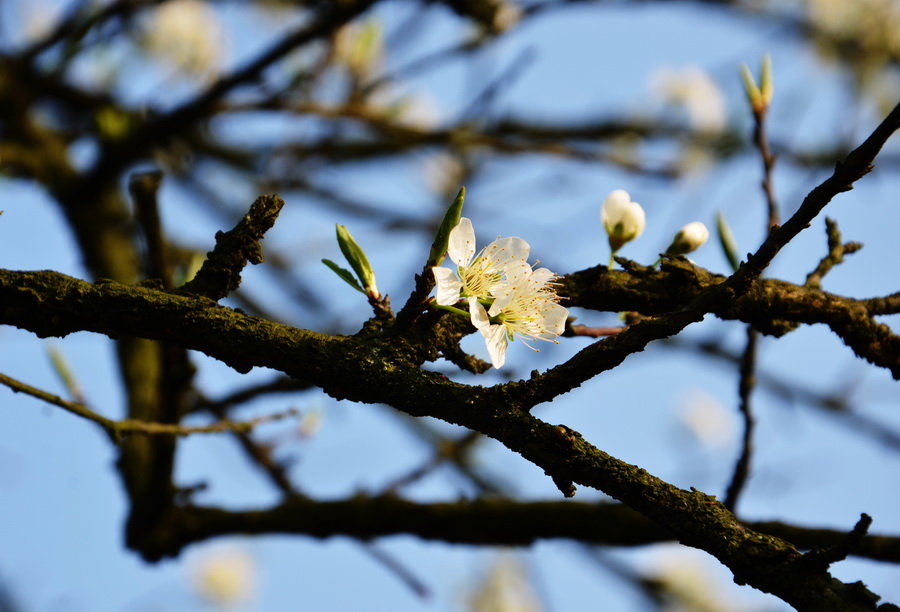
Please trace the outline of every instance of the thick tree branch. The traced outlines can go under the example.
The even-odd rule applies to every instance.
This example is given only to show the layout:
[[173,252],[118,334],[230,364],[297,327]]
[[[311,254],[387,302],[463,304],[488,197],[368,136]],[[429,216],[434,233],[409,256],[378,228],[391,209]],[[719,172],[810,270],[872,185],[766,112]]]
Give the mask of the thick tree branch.
[[[570,539],[589,544],[631,547],[672,541],[671,534],[624,504],[603,502],[598,503],[545,501],[480,500],[422,504],[391,496],[370,497],[361,495],[351,499],[325,502],[302,498],[291,498],[275,507],[262,510],[234,512],[205,507],[190,506],[177,510],[172,518],[174,528],[159,541],[161,555],[167,546],[171,555],[188,544],[216,536],[240,533],[249,535],[288,533],[323,538],[341,535],[364,539],[394,535],[414,535],[423,539],[456,543],[499,546],[527,546],[544,539]],[[809,528],[777,522],[746,522],[748,528],[790,540],[802,549],[830,549],[847,541],[847,533],[838,530]],[[849,551],[849,555],[893,563],[900,562],[900,537],[884,535],[864,535]]]
[[[415,416],[432,416],[488,434],[546,471],[557,483],[579,483],[602,490],[637,510],[677,537],[682,543],[709,551],[734,572],[736,580],[775,594],[798,607],[831,609],[843,604],[846,609],[872,609],[878,597],[840,583],[824,572],[795,563],[800,556],[787,542],[748,530],[713,498],[698,492],[681,490],[590,445],[569,428],[547,424],[529,415],[514,391],[526,382],[486,389],[460,385],[420,369],[409,359],[419,352],[398,337],[388,341],[323,335],[250,317],[206,300],[113,283],[93,285],[51,272],[0,272],[0,321],[30,329],[40,335],[61,335],[82,329],[109,334],[128,333],[175,342],[217,358],[244,372],[253,365],[268,366],[315,383],[334,397],[389,404]],[[166,553],[147,548],[155,539],[148,534],[140,541],[148,558]],[[171,528],[169,516],[160,526],[160,530]],[[603,342],[623,337],[624,332]]]
[[[724,320],[738,320],[750,324],[763,333],[779,337],[796,328],[799,323],[828,325],[857,355],[876,365],[890,370],[895,378],[900,378],[900,336],[893,333],[889,327],[874,320],[873,315],[896,312],[900,304],[897,294],[888,297],[858,300],[777,280],[763,279],[754,283],[740,298],[712,303],[709,312]],[[703,291],[725,281],[726,277],[714,274],[681,260],[663,262],[663,269],[637,272],[611,271],[602,265],[563,276],[559,293],[567,298],[566,304],[603,311],[637,311],[647,315],[659,315],[685,307]]]

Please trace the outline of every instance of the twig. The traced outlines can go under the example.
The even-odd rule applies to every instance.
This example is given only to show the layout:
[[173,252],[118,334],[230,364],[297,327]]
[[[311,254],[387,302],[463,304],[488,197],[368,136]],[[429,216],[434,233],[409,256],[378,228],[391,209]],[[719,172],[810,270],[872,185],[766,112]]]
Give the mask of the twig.
[[242,268],[248,263],[258,264],[264,261],[261,245],[261,241],[264,235],[273,225],[280,211],[284,205],[284,201],[276,195],[264,195],[256,199],[249,211],[233,229],[224,233],[220,232],[216,233],[216,245],[213,250],[207,254],[207,258],[194,278],[179,288],[177,292],[204,296],[216,300],[223,298],[240,286]]
[[172,285],[171,276],[166,259],[166,249],[159,212],[157,196],[164,174],[158,170],[136,173],[130,176],[128,188],[135,205],[137,219],[145,240],[147,252],[145,266],[145,272],[146,278],[155,278],[161,280],[164,288],[170,289]]
[[77,2],[66,16],[60,19],[55,28],[44,37],[35,42],[21,53],[21,58],[26,61],[31,61],[48,49],[68,38],[76,39],[84,36],[87,32],[108,20],[119,16],[126,18],[143,7],[159,4],[161,0],[117,0],[91,15],[96,5],[89,2]]
[[828,253],[820,261],[815,269],[807,277],[804,286],[817,289],[821,287],[822,278],[835,266],[843,262],[843,257],[859,250],[863,245],[857,242],[843,243],[840,230],[836,221],[826,217],[825,221],[828,246]]
[[[741,453],[735,465],[724,503],[725,507],[734,512],[741,493],[749,477],[751,459],[753,451],[753,438],[755,423],[752,402],[752,396],[756,381],[756,361],[759,333],[751,324],[746,329],[746,345],[740,362],[739,377],[739,411],[742,416],[744,426]],[[752,106],[754,121],[754,131],[753,138],[761,159],[763,168],[763,176],[761,184],[768,214],[766,230],[771,231],[780,221],[779,208],[775,197],[772,177],[775,159],[771,153],[766,135],[766,119],[769,106],[765,104],[760,106]]]
[[463,461],[467,453],[476,443],[482,439],[482,435],[477,432],[471,431],[456,439],[442,438],[436,441],[433,455],[419,467],[397,478],[382,489],[386,493],[394,493],[402,488],[410,485],[431,473],[438,467],[447,462],[451,462],[458,467]]
[[[757,383],[786,402],[799,402],[815,408],[831,418],[838,418],[849,433],[866,435],[893,451],[900,451],[900,434],[892,429],[888,424],[880,422],[861,413],[852,406],[846,392],[836,392],[824,394],[772,373],[763,371],[757,374]],[[676,340],[666,340],[660,345],[685,350],[693,350],[701,355],[725,361],[730,364],[740,364],[743,355],[726,351],[718,342],[687,343]]]
[[754,143],[760,155],[763,167],[763,177],[761,184],[765,198],[768,214],[768,228],[772,229],[778,225],[780,221],[779,208],[775,197],[772,176],[775,160],[775,156],[770,152],[766,131],[766,122],[768,106],[753,109],[754,121],[754,130],[753,135]]
[[275,393],[287,393],[311,389],[310,383],[285,376],[279,376],[267,382],[246,387],[233,392],[221,398],[215,400],[204,397],[198,398],[194,410],[207,410],[215,414],[224,416],[225,411],[233,406],[247,402],[260,396]]
[[872,522],[872,517],[863,513],[851,532],[835,544],[827,548],[816,548],[805,554],[801,561],[824,571],[832,564],[845,559],[860,546],[861,541],[867,534]]
[[740,362],[739,409],[742,416],[744,427],[741,454],[735,466],[731,482],[727,490],[726,497],[724,503],[725,507],[734,512],[739,497],[749,477],[749,468],[753,450],[753,436],[755,421],[751,401],[752,392],[756,382],[756,359],[758,338],[759,334],[752,325],[747,325],[746,330],[746,345]]
[[392,573],[408,587],[418,596],[422,599],[430,598],[431,592],[427,585],[420,579],[408,568],[391,555],[382,549],[371,543],[361,542],[361,549],[366,553],[374,560],[379,563]]
[[900,313],[900,291],[890,295],[882,297],[861,300],[870,315],[883,315]]
[[297,410],[293,409],[241,422],[223,420],[209,425],[190,427],[173,424],[149,422],[132,419],[117,421],[98,414],[83,404],[69,401],[0,373],[0,383],[8,387],[14,392],[21,392],[61,408],[66,411],[97,424],[115,441],[120,440],[122,436],[130,434],[145,435],[183,436],[197,434],[232,432],[248,432],[260,424],[281,420],[298,414]]
[[581,336],[597,338],[615,335],[627,329],[627,326],[603,327],[598,327],[582,325],[573,325],[568,327],[562,335],[568,337]]

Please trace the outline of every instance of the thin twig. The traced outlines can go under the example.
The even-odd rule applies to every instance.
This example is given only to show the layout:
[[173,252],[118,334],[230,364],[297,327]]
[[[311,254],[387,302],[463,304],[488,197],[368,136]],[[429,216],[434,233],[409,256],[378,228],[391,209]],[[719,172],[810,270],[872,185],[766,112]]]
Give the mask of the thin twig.
[[780,217],[778,204],[774,194],[774,190],[772,178],[775,160],[775,156],[770,152],[766,131],[767,106],[753,111],[754,119],[754,129],[753,138],[763,165],[763,177],[761,185],[765,197],[768,215],[768,230],[776,227],[780,222]]
[[627,326],[600,327],[581,325],[573,325],[568,327],[562,335],[565,336],[580,336],[597,338],[598,337],[605,337],[615,335],[627,329]]
[[148,422],[135,419],[113,420],[98,414],[83,404],[69,401],[0,373],[0,382],[14,392],[21,392],[61,408],[66,411],[97,424],[115,441],[128,434],[182,436],[197,434],[232,432],[248,432],[260,424],[281,420],[299,414],[295,408],[283,412],[267,415],[246,421],[238,422],[223,420],[204,426],[191,427],[165,423]]
[[751,324],[746,327],[747,342],[740,362],[739,409],[742,416],[744,428],[741,454],[735,466],[731,482],[727,490],[724,506],[734,512],[739,497],[749,477],[750,463],[753,451],[753,436],[755,421],[751,401],[752,392],[756,383],[756,361],[757,347],[759,334]]
[[820,261],[815,269],[807,277],[804,286],[817,289],[821,287],[821,282],[824,276],[835,266],[843,262],[844,256],[854,253],[864,246],[857,242],[843,243],[841,233],[837,222],[827,217],[825,218],[828,249],[828,253]]
[[[739,411],[742,416],[744,426],[740,456],[734,468],[731,481],[728,487],[724,504],[728,509],[734,512],[739,498],[749,477],[751,460],[753,451],[753,436],[755,424],[752,402],[752,396],[756,381],[756,358],[759,333],[751,324],[746,327],[746,345],[740,361],[739,378]],[[761,183],[767,211],[767,230],[772,231],[780,222],[779,206],[775,197],[772,177],[775,159],[770,151],[766,133],[766,122],[768,105],[753,107],[754,125],[753,138],[761,159],[763,168],[763,177]]]

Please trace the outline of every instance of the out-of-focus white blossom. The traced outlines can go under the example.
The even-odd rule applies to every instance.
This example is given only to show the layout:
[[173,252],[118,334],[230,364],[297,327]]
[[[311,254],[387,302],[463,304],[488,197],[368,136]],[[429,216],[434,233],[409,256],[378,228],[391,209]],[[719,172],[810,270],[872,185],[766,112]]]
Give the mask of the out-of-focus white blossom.
[[689,66],[679,69],[665,68],[657,70],[651,77],[651,87],[664,102],[683,109],[691,126],[698,131],[708,133],[717,133],[722,131],[727,123],[726,105],[721,91],[706,71],[696,66]]
[[438,152],[425,158],[423,162],[422,174],[426,185],[431,191],[442,196],[454,193],[463,182],[466,171],[465,166],[459,157],[443,152]]
[[500,4],[495,13],[493,23],[494,30],[497,32],[502,32],[507,30],[518,24],[522,17],[523,13],[522,8],[514,2],[501,0]]
[[864,50],[884,54],[900,55],[900,4],[895,0],[856,0],[852,2],[837,0],[805,0],[810,20],[815,27],[840,42],[847,41],[859,46]]
[[748,612],[761,609],[745,600],[742,593],[736,593],[732,588],[731,581],[722,575],[722,568],[697,555],[689,549],[668,549],[660,552],[651,563],[655,566],[654,573],[648,576],[661,584],[663,601],[660,609],[666,612],[721,612],[725,610],[732,612]]
[[194,588],[201,597],[224,609],[232,608],[251,598],[255,592],[256,567],[252,558],[242,550],[221,548],[210,552],[196,563],[192,575]]
[[428,93],[419,93],[401,94],[397,90],[386,87],[380,87],[368,99],[369,108],[389,122],[411,129],[424,131],[429,130],[440,124],[442,119],[440,108],[436,101]]
[[733,415],[717,398],[700,389],[695,389],[686,394],[681,403],[679,411],[679,420],[692,435],[701,443],[710,447],[720,448],[728,446],[734,442],[736,429]]
[[541,612],[540,600],[530,582],[526,569],[519,560],[511,555],[504,555],[496,561],[486,574],[483,580],[469,597],[466,609],[471,612]]
[[214,10],[206,3],[199,0],[171,0],[162,4],[154,11],[150,20],[146,22],[142,39],[145,46],[149,52],[167,61],[183,72],[209,75],[215,72],[220,64],[224,51],[225,32]]
[[610,193],[604,201],[601,208],[601,219],[608,235],[610,248],[614,254],[625,244],[637,238],[644,231],[646,220],[644,211],[640,204],[632,201],[627,191],[618,189]]
[[18,13],[18,21],[21,31],[27,40],[34,41],[41,39],[50,33],[62,15],[63,7],[58,3],[41,0],[32,0],[31,2],[17,3],[13,5]]
[[705,244],[709,237],[709,232],[706,226],[701,222],[695,221],[687,224],[678,231],[666,251],[670,255],[682,255],[692,252],[704,244]]
[[359,22],[352,22],[345,25],[338,31],[334,41],[334,55],[335,61],[346,67],[349,72],[357,77],[368,77],[383,62],[384,52],[382,26],[375,18]]

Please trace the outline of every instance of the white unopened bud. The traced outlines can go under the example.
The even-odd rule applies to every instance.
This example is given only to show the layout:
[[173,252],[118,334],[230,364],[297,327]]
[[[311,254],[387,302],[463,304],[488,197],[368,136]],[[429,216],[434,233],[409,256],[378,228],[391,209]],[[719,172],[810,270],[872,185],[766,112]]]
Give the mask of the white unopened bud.
[[709,239],[709,232],[706,226],[701,222],[693,222],[686,225],[679,230],[666,250],[666,254],[671,255],[682,255],[692,252],[704,244]]
[[629,194],[624,190],[618,189],[610,193],[604,201],[601,210],[601,218],[608,236],[611,250],[615,253],[625,244],[640,236],[644,229],[646,222],[644,210],[638,203],[632,202]]

